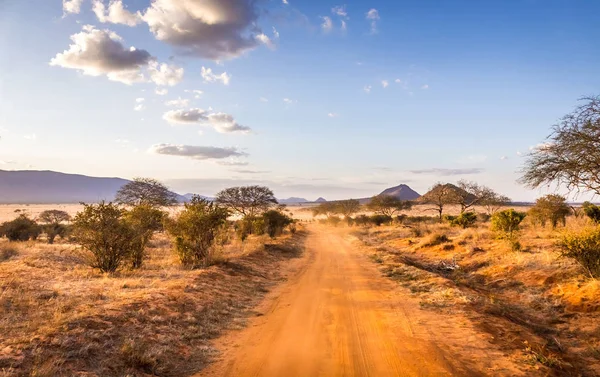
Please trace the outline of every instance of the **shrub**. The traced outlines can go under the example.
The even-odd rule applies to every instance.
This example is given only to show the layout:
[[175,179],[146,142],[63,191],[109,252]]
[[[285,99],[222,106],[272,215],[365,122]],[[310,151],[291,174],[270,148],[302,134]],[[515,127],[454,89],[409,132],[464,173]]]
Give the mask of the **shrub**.
[[433,233],[422,246],[423,247],[431,247],[450,242],[450,240],[447,236],[446,234],[440,233]]
[[340,223],[343,220],[338,216],[332,216],[328,217],[327,220],[326,220],[328,224],[332,225],[337,227]]
[[0,262],[6,261],[7,260],[18,254],[18,252],[17,248],[12,245],[0,245]]
[[589,202],[584,202],[582,208],[585,215],[591,219],[594,223],[599,224],[600,224],[600,207]]
[[71,218],[67,212],[59,210],[46,210],[41,213],[38,217],[38,221],[44,225],[42,229],[43,229],[46,234],[48,243],[53,244],[56,237],[58,236],[62,238],[65,238],[69,230],[65,222],[68,222]]
[[264,222],[266,232],[272,239],[282,234],[285,227],[293,223],[293,219],[281,212],[276,210],[269,210],[262,215]]
[[131,210],[124,213],[124,220],[131,229],[134,235],[131,242],[128,258],[131,263],[131,268],[135,269],[141,267],[146,256],[146,248],[154,233],[163,229],[163,224],[166,217],[166,213],[159,209],[148,204],[142,204],[134,207]]
[[526,216],[525,213],[515,211],[513,208],[495,213],[492,217],[492,230],[497,232],[501,238],[507,239],[513,251],[521,251],[521,245],[518,239],[518,233],[521,223]]
[[214,203],[206,201],[198,196],[194,196],[191,201],[185,204],[185,209],[174,219],[167,222],[167,230],[174,238],[175,249],[182,264],[188,267],[195,268],[212,265],[212,257],[215,250],[215,244],[219,234],[227,223],[227,218],[229,214],[228,210]]
[[5,236],[11,241],[24,241],[37,239],[41,232],[41,227],[33,220],[26,215],[22,214],[15,219],[4,223],[0,227],[0,235]]
[[371,223],[377,226],[380,226],[384,224],[388,224],[392,222],[393,218],[392,217],[387,215],[376,214],[371,216],[370,215],[370,219]]
[[566,217],[571,213],[570,208],[567,204],[565,198],[559,195],[551,194],[538,199],[533,207],[529,211],[528,215],[530,215],[534,222],[545,226],[549,220],[553,228],[556,228],[559,222],[563,224],[563,227],[566,223]]
[[115,204],[102,202],[94,205],[84,205],[84,209],[75,216],[73,223],[73,229],[76,241],[91,253],[90,265],[94,268],[98,268],[103,272],[112,272],[116,271],[130,254],[132,240],[134,240],[136,235],[134,230],[124,219],[125,212]]
[[[477,214],[473,212],[464,212],[459,215],[449,220],[449,223],[453,226],[458,226],[463,228],[464,229],[468,228],[472,226],[476,223],[477,219]],[[448,216],[446,217],[450,217],[452,216]]]
[[370,224],[370,220],[368,216],[363,214],[356,216],[354,220],[354,223],[359,226],[363,226],[365,227],[369,225]]
[[574,259],[593,277],[596,278],[600,277],[600,229],[596,228],[597,229],[589,229],[579,233],[571,233],[564,235],[559,244],[562,251],[562,256]]
[[63,239],[67,237],[70,228],[64,224],[49,224],[42,227],[43,230],[47,237],[47,241],[49,244],[53,244],[57,236]]

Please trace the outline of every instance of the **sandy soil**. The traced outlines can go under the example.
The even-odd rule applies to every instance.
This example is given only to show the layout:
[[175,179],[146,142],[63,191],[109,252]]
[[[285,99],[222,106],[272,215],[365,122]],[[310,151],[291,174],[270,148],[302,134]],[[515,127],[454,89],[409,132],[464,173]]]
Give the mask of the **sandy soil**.
[[407,376],[511,376],[522,374],[500,351],[494,349],[488,336],[479,333],[460,315],[443,318],[419,308],[419,303],[395,283],[382,277],[372,262],[352,244],[345,231],[315,226],[310,228],[303,265],[285,284],[270,294],[259,309],[260,313],[245,330],[228,334],[218,342],[217,347],[223,351],[219,359],[196,377],[209,376]]

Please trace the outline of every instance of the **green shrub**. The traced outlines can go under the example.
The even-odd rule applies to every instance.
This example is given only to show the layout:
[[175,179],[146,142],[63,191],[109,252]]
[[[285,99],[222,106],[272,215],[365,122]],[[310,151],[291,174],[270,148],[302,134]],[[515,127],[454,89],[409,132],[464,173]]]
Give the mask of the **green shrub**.
[[590,276],[596,278],[600,277],[600,229],[597,228],[593,229],[588,229],[579,233],[570,233],[563,236],[559,244],[562,251],[562,256],[574,259],[588,272]]
[[518,233],[520,229],[520,225],[526,216],[525,213],[515,211],[514,209],[509,209],[503,211],[497,212],[491,217],[492,226],[492,230],[498,233],[499,237],[506,239],[509,243],[513,251],[521,251],[521,245],[518,239]]
[[141,267],[146,256],[146,248],[150,240],[155,232],[163,230],[166,213],[159,209],[148,204],[141,204],[132,208],[131,210],[124,213],[124,220],[134,233],[134,237],[132,238],[128,258],[131,264],[131,268],[135,269]]
[[262,215],[264,222],[266,232],[272,239],[282,234],[285,228],[289,225],[293,223],[293,219],[281,212],[276,210],[269,210]]
[[375,214],[375,215],[370,216],[370,222],[376,226],[380,226],[384,224],[389,224],[394,220],[391,216],[379,214]]
[[53,244],[57,236],[62,239],[66,238],[69,233],[70,228],[67,225],[58,223],[60,224],[48,224],[43,226],[42,228],[47,237],[47,241],[49,244]]
[[600,224],[600,207],[589,202],[584,202],[582,208],[585,215],[591,219],[594,223],[599,224]]
[[84,205],[84,209],[75,216],[73,223],[73,230],[76,241],[91,253],[90,264],[93,268],[97,268],[104,272],[113,272],[117,270],[125,260],[129,257],[132,246],[132,241],[136,236],[134,229],[124,220],[125,211],[120,208],[116,204],[103,202],[93,205]]
[[227,224],[228,210],[214,203],[205,200],[195,195],[191,201],[185,204],[185,209],[174,219],[167,222],[167,230],[174,238],[175,249],[182,264],[188,267],[195,268],[212,265],[213,261],[213,256],[217,240],[220,232],[223,232],[223,227]]
[[565,198],[559,195],[551,194],[538,199],[533,207],[529,210],[528,215],[532,218],[534,222],[545,226],[547,222],[550,222],[553,228],[556,228],[559,222],[566,226],[566,218],[571,212],[570,208],[567,204]]
[[43,224],[43,230],[46,234],[48,243],[53,244],[56,237],[65,238],[68,233],[69,229],[65,223],[70,221],[71,217],[67,212],[60,210],[46,210],[41,213],[38,217],[38,221]]
[[5,236],[11,241],[19,241],[36,240],[41,233],[42,229],[37,223],[26,215],[22,214],[15,219],[4,223],[0,226],[0,235]]
[[449,221],[449,223],[453,226],[457,226],[461,227],[465,229],[472,226],[476,223],[477,219],[477,214],[473,212],[464,212],[459,215],[454,217],[450,216],[446,216],[448,217],[452,217]]

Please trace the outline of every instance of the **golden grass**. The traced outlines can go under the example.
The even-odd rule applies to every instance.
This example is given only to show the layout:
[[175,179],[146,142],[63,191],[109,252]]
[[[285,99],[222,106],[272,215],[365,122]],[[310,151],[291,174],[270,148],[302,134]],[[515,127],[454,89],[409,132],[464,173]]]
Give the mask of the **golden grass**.
[[242,327],[249,312],[274,283],[280,280],[280,265],[301,251],[303,236],[301,232],[295,236],[287,235],[276,241],[268,241],[271,246],[265,250],[266,238],[251,238],[243,244],[236,242],[223,248],[219,257],[219,264],[203,270],[189,270],[182,268],[171,250],[170,241],[163,235],[158,235],[149,248],[149,257],[142,269],[134,271],[123,270],[111,275],[103,274],[87,266],[85,257],[77,247],[66,243],[51,245],[35,242],[16,244],[0,241],[0,256],[7,250],[16,250],[8,257],[0,260],[0,376],[62,376],[189,375],[201,369],[215,353],[208,342],[226,329]]

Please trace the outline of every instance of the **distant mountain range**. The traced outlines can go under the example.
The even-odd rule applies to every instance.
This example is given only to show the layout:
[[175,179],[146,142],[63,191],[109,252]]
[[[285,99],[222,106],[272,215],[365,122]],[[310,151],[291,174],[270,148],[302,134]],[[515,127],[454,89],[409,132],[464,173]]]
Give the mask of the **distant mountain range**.
[[[124,185],[131,181],[119,178],[103,178],[74,174],[69,174],[51,171],[8,171],[0,170],[0,204],[44,204],[75,203],[84,202],[89,203],[98,202],[102,200],[110,201],[114,200],[117,191]],[[391,195],[403,200],[415,200],[421,196],[405,184],[385,189],[380,195]],[[312,202],[304,198],[292,197],[278,200],[282,204],[303,204]],[[184,195],[176,194],[180,202],[188,202],[194,194],[189,193]],[[328,202],[325,198],[319,197],[314,203]],[[209,201],[215,198],[201,196]],[[361,202],[368,202],[369,198],[363,198]]]

